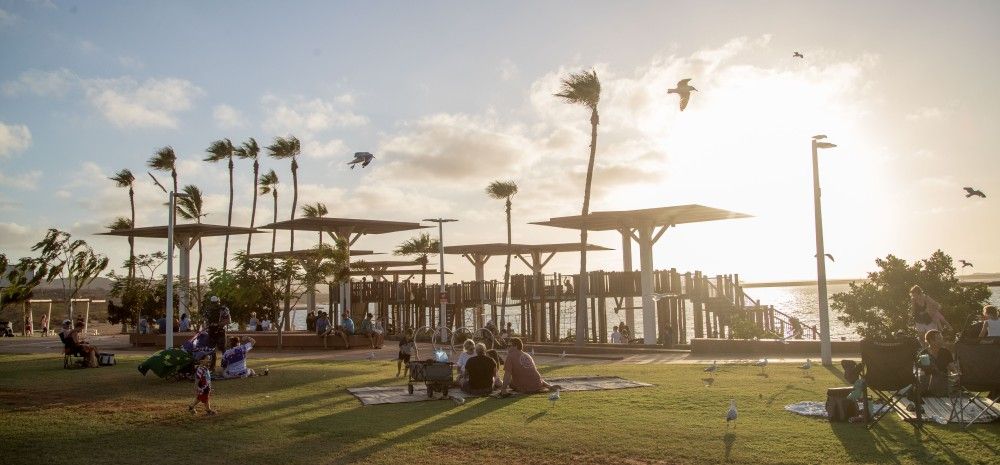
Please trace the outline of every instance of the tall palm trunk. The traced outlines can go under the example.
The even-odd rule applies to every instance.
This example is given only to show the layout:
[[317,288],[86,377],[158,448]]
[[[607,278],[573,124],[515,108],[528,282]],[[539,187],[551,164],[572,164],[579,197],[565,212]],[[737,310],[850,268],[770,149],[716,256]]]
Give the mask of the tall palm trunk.
[[[130,279],[135,277],[135,268],[134,237],[131,233],[129,236],[130,256],[129,277]],[[134,230],[135,226],[135,211],[134,190],[130,185],[129,190],[131,212],[131,225]]]
[[199,254],[197,267],[196,272],[196,290],[195,294],[196,300],[196,307],[200,309],[201,297],[201,273],[203,257],[202,241],[199,238],[198,243],[198,250]]
[[[273,191],[273,222],[277,223],[277,190]],[[271,253],[273,254],[275,251],[276,235],[277,229],[272,229],[272,238]]]
[[[233,175],[234,164],[231,155],[228,160],[229,182],[229,200],[227,222],[227,227],[232,226],[232,215],[234,195]],[[225,235],[223,264],[222,268],[224,273],[226,272],[228,264],[228,250],[230,235]]]
[[[292,159],[291,169],[293,180],[293,197],[292,208],[290,218],[294,221],[297,204],[297,169],[298,165],[294,157]],[[286,330],[290,330],[290,323],[289,319],[290,315],[290,293],[291,277],[286,282],[285,295],[286,293],[285,306],[283,314],[283,325]],[[294,251],[294,237],[295,229],[290,229],[290,251]]]
[[171,171],[171,175],[173,182],[173,189],[175,193],[179,192],[178,187],[178,179],[176,170],[172,169]]
[[512,204],[509,196],[506,202],[507,242],[507,250],[505,266],[504,279],[503,293],[501,301],[502,303],[500,318],[501,322],[505,321],[506,308],[509,284],[511,257],[512,232],[511,219],[511,210]]
[[[252,209],[250,225],[251,230],[254,226],[256,209],[257,205],[258,189],[259,178],[258,180],[259,162],[254,158],[253,174],[254,180]],[[251,252],[251,245],[253,234],[248,234],[246,252],[249,256]]]
[[[587,248],[588,232],[585,225],[581,229],[580,273],[577,288],[578,295],[576,312],[577,316],[577,332],[575,340],[577,346],[581,346],[585,343],[587,336],[587,320],[586,297],[588,293],[587,260]],[[591,126],[592,124],[590,151],[582,212],[585,217],[589,212],[589,207],[594,166],[596,153],[597,129],[599,122],[599,117],[597,109],[593,107],[591,118]]]
[[422,272],[421,277],[421,287],[420,308],[419,317],[420,321],[419,323],[421,327],[427,324],[426,315],[427,310],[426,301],[426,278],[427,260],[426,256],[422,259],[421,268]]

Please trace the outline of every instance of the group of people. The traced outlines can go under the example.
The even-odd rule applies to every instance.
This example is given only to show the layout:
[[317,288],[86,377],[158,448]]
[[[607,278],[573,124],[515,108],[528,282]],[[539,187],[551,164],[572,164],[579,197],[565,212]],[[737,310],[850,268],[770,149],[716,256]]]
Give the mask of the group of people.
[[632,341],[632,334],[630,329],[623,321],[618,325],[614,326],[610,338],[610,342],[613,344],[630,344]]
[[[22,330],[22,336],[29,336],[33,334],[34,326],[31,313],[29,311],[25,317],[24,324]],[[39,326],[42,336],[49,336],[49,315],[42,313]]]
[[[502,397],[511,391],[530,393],[560,389],[560,386],[548,383],[540,374],[532,356],[523,350],[523,340],[513,336],[509,341],[507,355],[502,362],[497,350],[488,350],[485,344],[467,340],[463,344],[463,351],[457,360],[458,376],[457,384],[464,393],[471,395],[489,395],[498,389]],[[501,378],[499,369],[503,366],[503,375]]]
[[251,312],[249,320],[246,327],[248,331],[270,331],[274,329],[271,321],[267,318],[261,319],[257,319],[257,312]]
[[371,348],[377,348],[382,346],[384,339],[385,331],[379,321],[374,318],[372,313],[367,313],[365,317],[357,327],[347,311],[342,314],[338,325],[331,322],[326,312],[321,311],[315,316],[311,310],[306,319],[307,329],[313,328],[318,336],[324,338],[331,336],[337,337],[342,339],[346,348],[350,349],[350,341],[349,336],[360,335],[367,337]]

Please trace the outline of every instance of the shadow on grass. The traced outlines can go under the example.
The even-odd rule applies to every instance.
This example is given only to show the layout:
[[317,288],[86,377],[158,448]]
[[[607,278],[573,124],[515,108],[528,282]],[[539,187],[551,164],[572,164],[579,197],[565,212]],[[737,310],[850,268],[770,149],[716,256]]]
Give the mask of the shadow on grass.
[[726,462],[730,461],[732,450],[736,440],[736,436],[735,432],[726,432],[722,439],[724,444],[724,455]]

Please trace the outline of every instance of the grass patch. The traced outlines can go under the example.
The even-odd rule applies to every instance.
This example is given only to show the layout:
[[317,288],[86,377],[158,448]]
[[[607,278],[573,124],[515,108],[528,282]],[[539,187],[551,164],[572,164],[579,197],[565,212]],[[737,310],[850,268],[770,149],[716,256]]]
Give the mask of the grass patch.
[[[38,355],[0,355],[0,446],[3,464],[195,463],[282,464],[370,463],[585,464],[687,464],[744,463],[748,464],[859,463],[915,464],[934,463],[978,464],[997,463],[1000,452],[1000,426],[976,425],[966,431],[956,425],[928,425],[922,433],[893,417],[869,432],[862,426],[801,417],[785,412],[782,406],[796,401],[825,399],[825,387],[842,385],[839,372],[816,368],[808,379],[793,365],[771,365],[765,378],[753,367],[722,366],[711,388],[705,385],[700,367],[688,365],[641,365],[619,364],[541,367],[547,376],[612,375],[656,384],[648,388],[609,391],[565,393],[554,408],[542,395],[497,399],[471,399],[462,406],[446,401],[364,407],[346,391],[347,387],[403,383],[395,377],[395,363],[271,359],[251,359],[251,367],[271,366],[272,376],[216,383],[212,401],[221,415],[191,417],[185,405],[193,399],[193,386],[142,376],[134,369],[141,357],[119,357],[119,366],[94,370],[63,370],[57,357]],[[724,416],[730,398],[736,399],[741,414],[737,427],[727,432]]]

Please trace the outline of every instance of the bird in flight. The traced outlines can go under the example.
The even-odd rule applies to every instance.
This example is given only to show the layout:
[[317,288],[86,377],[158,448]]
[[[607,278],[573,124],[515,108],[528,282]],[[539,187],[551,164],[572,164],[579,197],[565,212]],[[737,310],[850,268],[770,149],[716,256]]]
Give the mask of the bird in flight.
[[361,167],[363,168],[369,165],[373,160],[375,158],[374,155],[368,152],[355,152],[353,160],[346,164],[351,165],[351,169],[354,169],[357,164],[361,162]]
[[978,196],[986,199],[986,195],[981,191],[977,189],[975,189],[971,187],[964,187],[963,189],[965,190],[966,194],[966,198],[968,198],[974,196]]
[[690,78],[679,80],[676,88],[668,89],[668,94],[673,93],[680,95],[680,111],[683,111],[686,107],[689,101],[691,91],[697,91],[697,89],[689,85]]
[[974,265],[970,262],[967,261],[963,259],[960,259],[959,262],[961,264],[962,268],[969,267],[973,267]]
[[801,53],[797,51],[796,51],[794,52],[793,53],[793,58],[804,58],[804,55]]

